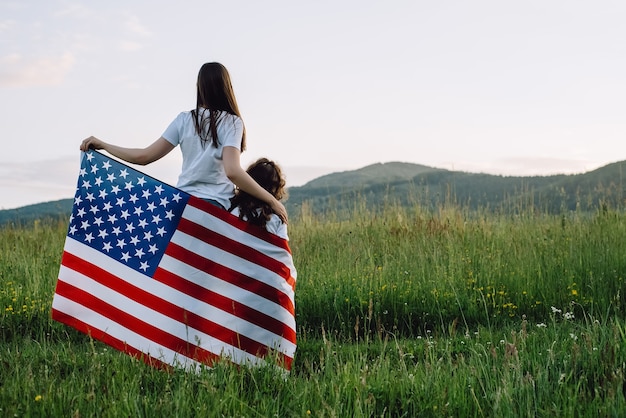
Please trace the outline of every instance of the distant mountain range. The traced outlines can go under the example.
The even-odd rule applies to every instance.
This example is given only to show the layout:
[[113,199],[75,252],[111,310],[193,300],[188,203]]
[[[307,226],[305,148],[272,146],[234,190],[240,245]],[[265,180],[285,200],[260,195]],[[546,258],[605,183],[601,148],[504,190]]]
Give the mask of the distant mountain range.
[[431,209],[446,205],[453,205],[471,210],[483,210],[516,213],[530,209],[551,213],[576,210],[583,211],[623,207],[626,194],[626,161],[610,164],[595,170],[581,174],[541,176],[508,176],[452,171],[415,164],[395,162],[374,164],[352,171],[334,173],[317,178],[302,186],[289,188],[289,198],[286,205],[291,214],[303,209],[315,213],[353,208],[356,201],[372,209],[387,204],[416,205]]
[[[454,205],[471,210],[518,212],[530,208],[552,213],[575,210],[588,211],[610,208],[623,208],[626,192],[626,161],[622,161],[582,174],[539,176],[506,176],[445,170],[411,163],[394,162],[373,164],[356,170],[332,173],[315,179],[301,186],[289,188],[289,198],[285,204],[291,216],[297,218],[302,210],[320,214],[328,210],[340,211],[354,207],[355,202],[373,209],[387,204],[418,205],[431,209],[444,205]],[[71,211],[72,199],[65,199],[0,211],[0,225],[11,224],[27,224],[39,219],[67,219]]]

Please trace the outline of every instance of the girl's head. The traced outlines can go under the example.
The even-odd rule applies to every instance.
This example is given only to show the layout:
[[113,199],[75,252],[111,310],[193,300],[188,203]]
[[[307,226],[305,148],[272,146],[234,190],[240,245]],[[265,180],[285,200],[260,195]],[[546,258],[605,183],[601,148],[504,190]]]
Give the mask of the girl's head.
[[249,166],[247,169],[247,173],[260,185],[277,199],[280,200],[285,196],[285,187],[286,183],[282,173],[282,171],[278,165],[272,161],[266,158],[260,158]]
[[[279,166],[272,161],[265,158],[260,158],[249,166],[246,171],[258,184],[279,200],[286,198],[285,179]],[[273,213],[271,207],[266,203],[239,189],[235,191],[235,195],[231,200],[231,206],[229,210],[232,211],[235,207],[239,207],[239,217],[253,224],[264,227]]]
[[[197,132],[204,141],[211,140],[214,146],[217,146],[217,125],[219,122],[219,112],[223,111],[233,115],[241,117],[229,74],[227,70],[222,64],[215,62],[212,62],[203,64],[199,71],[197,81],[197,99],[196,108],[194,114],[195,123]],[[245,129],[244,129],[241,146],[241,150],[245,151]],[[209,109],[209,117],[205,117],[204,112],[200,112],[200,108]]]

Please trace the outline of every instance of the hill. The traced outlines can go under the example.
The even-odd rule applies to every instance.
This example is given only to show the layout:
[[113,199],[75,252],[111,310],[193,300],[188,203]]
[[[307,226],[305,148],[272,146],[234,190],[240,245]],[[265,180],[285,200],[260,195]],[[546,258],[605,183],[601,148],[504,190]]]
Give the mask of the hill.
[[72,208],[73,203],[73,199],[64,199],[53,201],[30,205],[22,207],[16,209],[0,210],[0,225],[14,224],[15,225],[23,225],[31,223],[36,220],[52,220],[62,218],[68,218]]
[[[480,208],[496,211],[514,212],[530,208],[555,213],[570,210],[590,211],[608,207],[622,207],[626,193],[626,183],[622,177],[626,172],[626,162],[617,162],[587,173],[571,175],[531,176],[508,176],[461,172],[404,163],[375,164],[355,171],[329,174],[299,187],[290,187],[287,205],[290,213],[297,213],[300,207],[305,206],[315,213],[323,213],[327,208],[340,209],[352,208],[355,201],[364,201],[371,208],[392,202],[402,205],[418,204],[427,208],[434,208],[447,204],[459,205],[473,210]],[[410,177],[411,169],[415,174]],[[397,174],[393,168],[398,168]]]
[[376,163],[359,169],[328,174],[312,180],[300,187],[305,189],[324,188],[342,186],[356,187],[401,181],[408,181],[421,174],[430,172],[445,171],[440,169],[430,167],[416,164],[399,162],[389,162],[387,163]]
[[[385,204],[416,205],[432,209],[448,204],[463,206],[471,210],[482,209],[512,213],[531,208],[551,213],[558,213],[571,210],[592,211],[602,208],[623,208],[626,192],[626,161],[611,164],[583,174],[542,176],[507,176],[451,171],[417,164],[394,162],[373,164],[356,170],[338,172],[319,177],[302,186],[289,188],[289,198],[285,204],[292,217],[296,218],[303,206],[314,213],[352,208],[356,202],[375,208]],[[67,218],[71,212],[72,198],[42,203],[9,210],[0,210],[0,225],[30,223],[36,219]]]

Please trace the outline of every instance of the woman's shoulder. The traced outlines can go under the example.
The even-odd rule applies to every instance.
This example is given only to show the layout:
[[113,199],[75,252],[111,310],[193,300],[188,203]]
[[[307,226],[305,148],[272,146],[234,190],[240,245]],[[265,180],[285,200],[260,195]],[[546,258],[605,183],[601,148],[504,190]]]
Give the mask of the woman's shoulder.
[[182,111],[176,116],[175,121],[180,123],[181,122],[185,122],[192,119],[192,110],[185,110],[187,111]]
[[242,118],[238,116],[225,111],[220,111],[219,119],[224,120],[230,121],[236,124],[243,124],[243,122]]
[[272,214],[266,225],[266,229],[267,231],[284,239],[288,240],[287,226],[276,214]]

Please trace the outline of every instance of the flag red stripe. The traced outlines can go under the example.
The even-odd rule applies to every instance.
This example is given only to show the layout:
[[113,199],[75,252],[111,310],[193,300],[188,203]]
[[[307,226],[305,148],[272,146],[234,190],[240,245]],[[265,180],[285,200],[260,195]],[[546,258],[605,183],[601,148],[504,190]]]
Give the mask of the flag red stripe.
[[59,310],[52,308],[52,319],[70,326],[83,333],[89,335],[93,338],[102,342],[116,349],[134,357],[141,359],[149,365],[168,370],[172,368],[172,366],[135,348],[97,328]]
[[[220,356],[204,349],[168,333],[129,314],[116,307],[105,302],[85,291],[60,280],[57,283],[56,294],[77,302],[123,326],[128,329],[149,339],[160,345],[178,353],[206,364],[210,366]],[[93,337],[100,339],[97,335]]]
[[291,274],[290,269],[282,263],[249,246],[217,233],[187,219],[181,218],[178,225],[178,230],[239,257],[272,271],[284,279],[290,285],[292,289],[295,289],[295,281]]
[[[82,259],[70,253],[64,252],[62,261],[62,265],[87,276],[93,280],[149,308],[208,335],[256,356],[264,355],[268,352],[268,347],[243,335],[237,333],[225,327],[160,298],[119,278],[105,270]],[[158,339],[152,337],[151,331],[155,329],[162,333],[162,330],[123,312],[124,316],[131,318],[141,324],[145,324],[148,328],[144,330],[128,327],[125,319],[121,321],[114,318],[105,310],[99,313],[114,320],[130,329],[167,347],[186,355],[174,346],[163,343]],[[83,299],[65,296],[72,300],[80,301]],[[172,338],[179,339],[171,334],[165,334]],[[85,304],[91,308],[92,304]],[[186,344],[184,340],[179,340]]]
[[296,335],[295,331],[278,320],[266,314],[237,301],[221,295],[164,269],[158,268],[152,278],[166,285],[198,299],[206,301],[215,307],[265,329],[296,344]]
[[[277,289],[261,281],[215,262],[170,241],[166,250],[166,254],[187,264],[202,271],[210,271],[212,275],[241,288],[256,294],[274,303],[280,305],[293,315],[295,311],[293,302],[289,296]],[[155,276],[160,272],[156,269]]]

